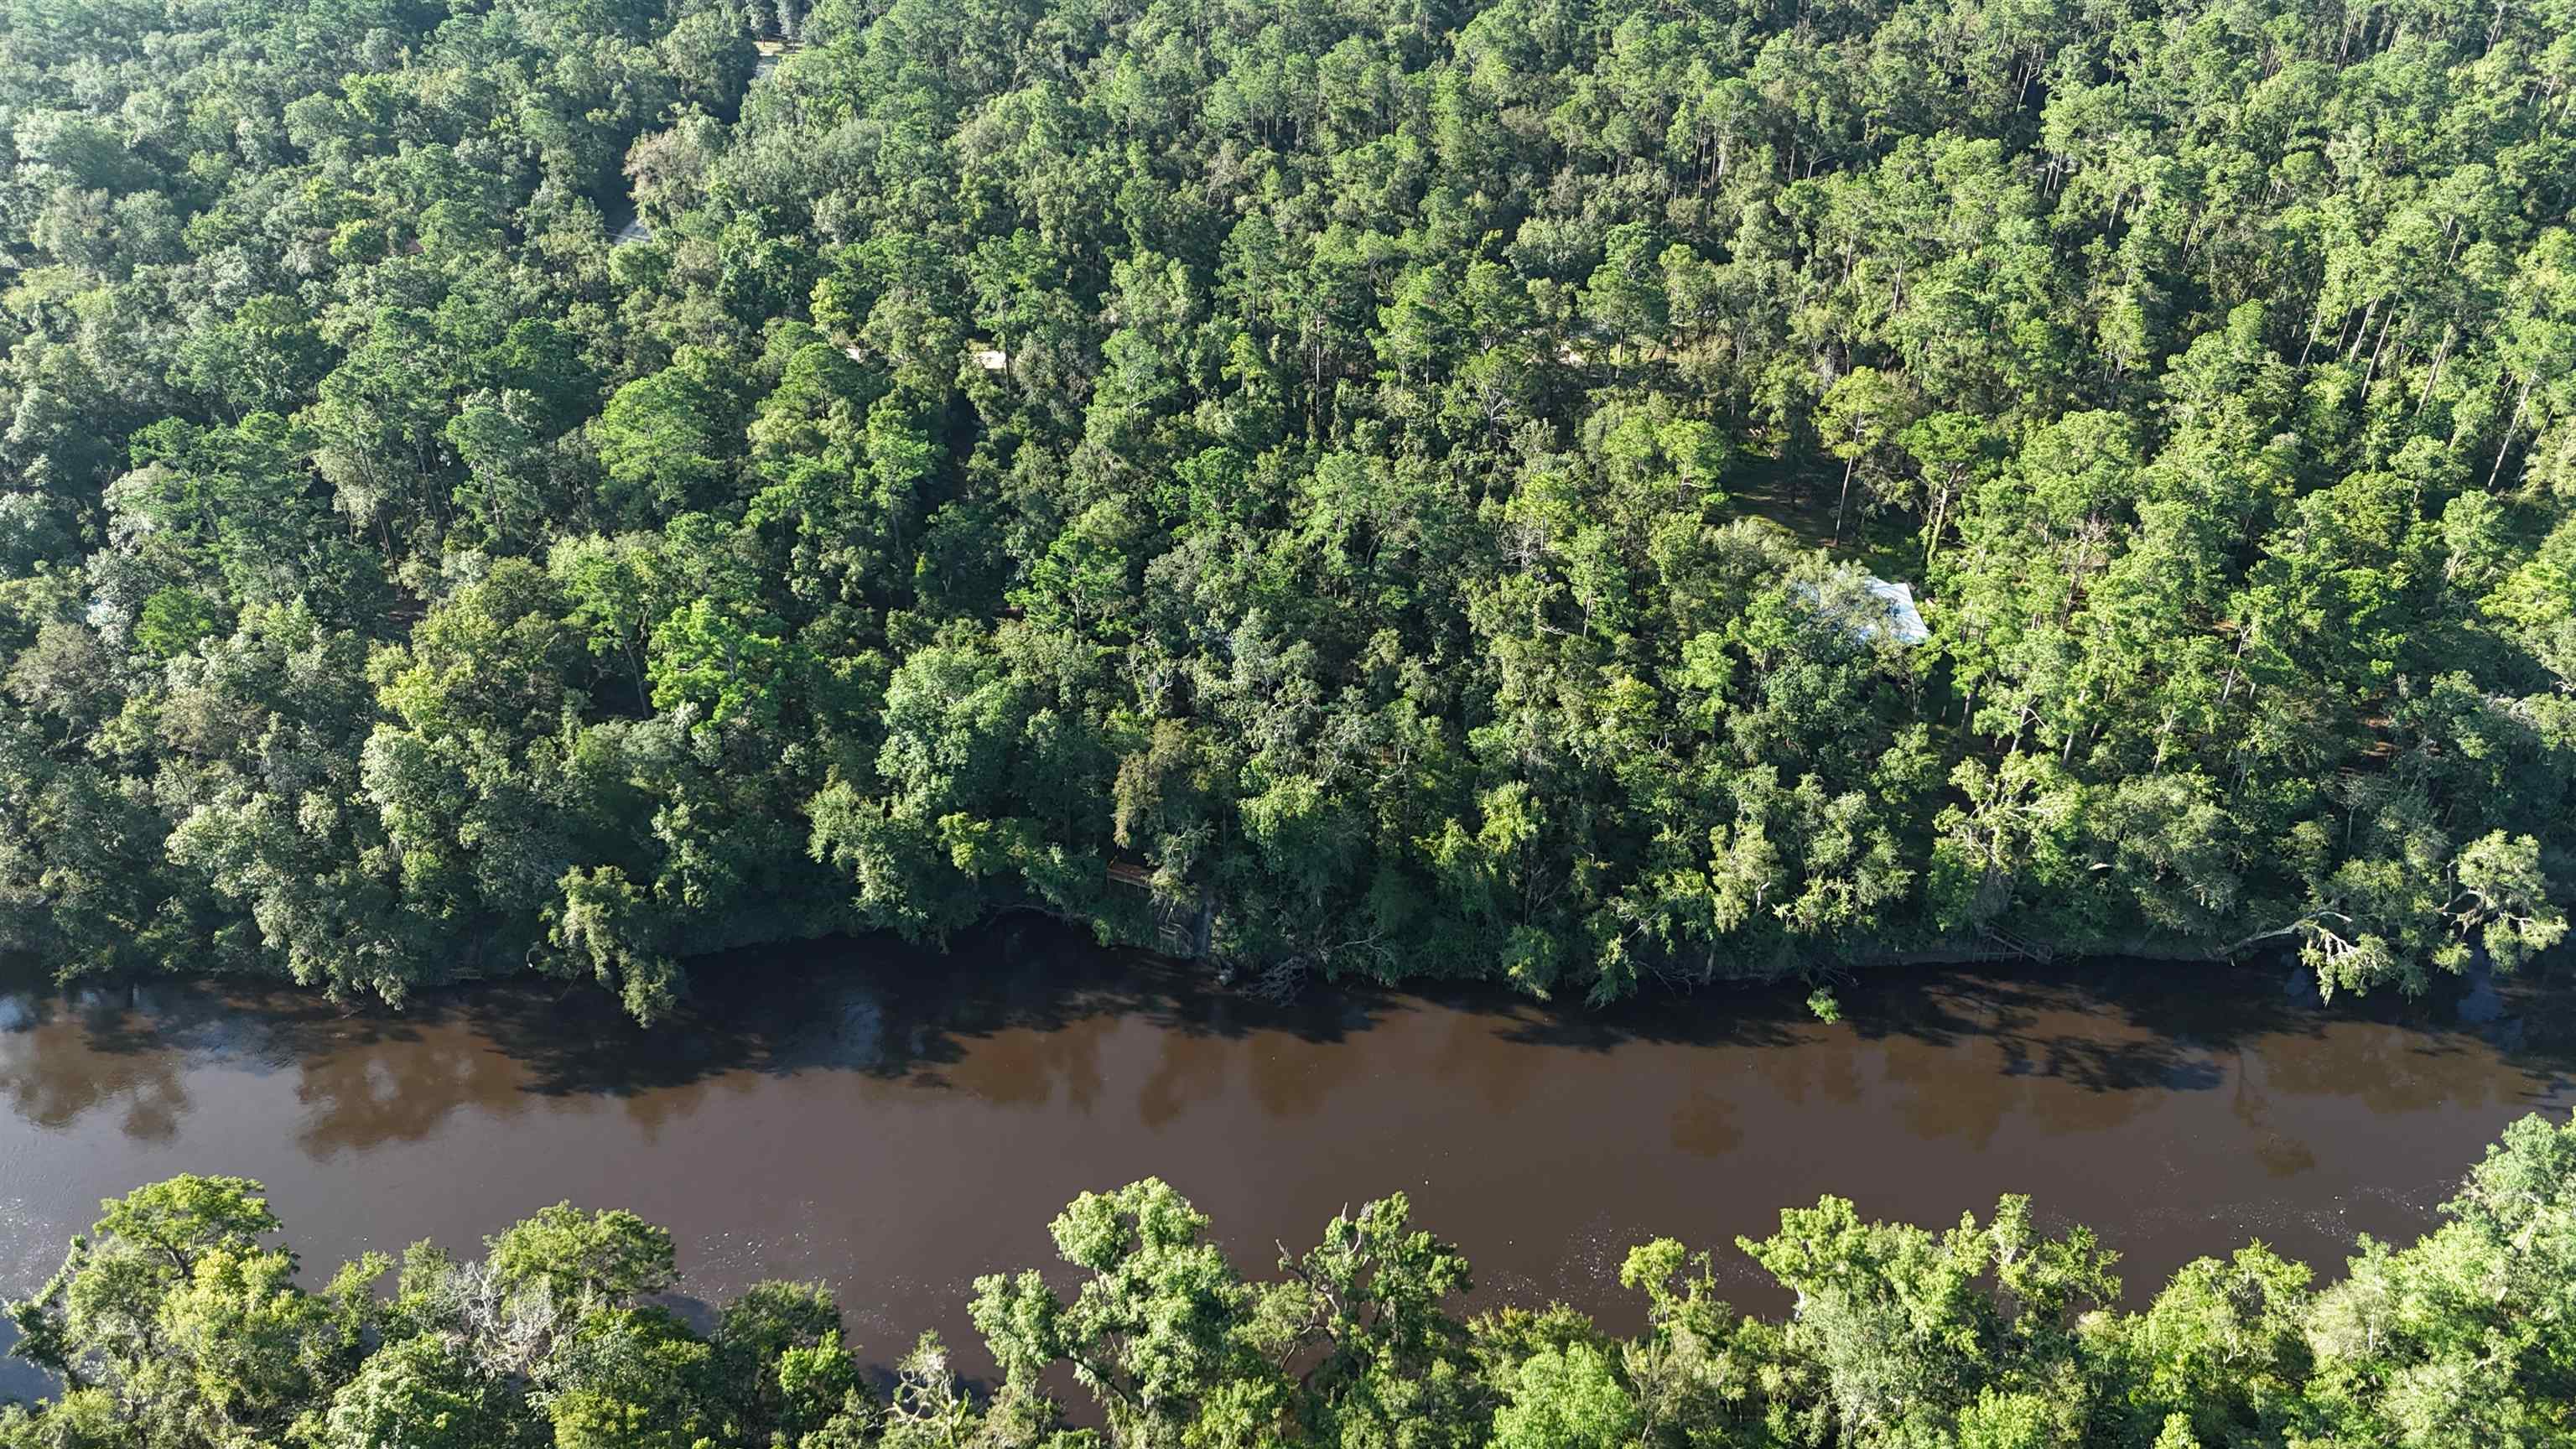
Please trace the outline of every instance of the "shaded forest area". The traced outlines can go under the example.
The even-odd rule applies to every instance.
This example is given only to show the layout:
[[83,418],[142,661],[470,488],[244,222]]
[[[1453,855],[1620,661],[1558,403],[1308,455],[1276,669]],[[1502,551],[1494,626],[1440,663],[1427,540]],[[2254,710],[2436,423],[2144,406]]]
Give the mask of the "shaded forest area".
[[[1471,974],[1578,998],[1998,943],[2209,954],[2294,945],[2334,989],[2525,957],[2564,935],[2576,769],[2576,6],[2415,0],[1824,0],[831,0],[6,0],[0,31],[0,943],[74,972],[161,968],[282,973],[350,995],[523,970],[602,978],[648,1019],[686,990],[685,958],[758,941],[888,927],[928,939],[995,911],[1034,908],[1261,976]],[[1903,643],[1870,574],[1915,588],[1931,638]],[[757,42],[795,42],[755,83]],[[645,236],[611,244],[630,196]]]
[[[863,1375],[832,1294],[820,1284],[760,1283],[694,1328],[653,1300],[676,1282],[672,1236],[630,1213],[548,1208],[464,1260],[428,1244],[347,1264],[319,1291],[304,1289],[256,1182],[183,1176],[111,1201],[51,1284],[9,1310],[25,1356],[61,1375],[66,1390],[33,1410],[0,1408],[5,1449],[144,1449],[271,1444],[316,1449],[1102,1449],[1472,1449],[2339,1449],[2542,1449],[2576,1432],[2576,1128],[2533,1115],[2506,1129],[2426,1236],[2404,1247],[2362,1239],[2344,1277],[2327,1285],[2259,1244],[2187,1265],[2138,1312],[2121,1311],[2114,1254],[2083,1227],[2047,1230],[2019,1196],[1945,1230],[1866,1221],[1842,1198],[1782,1212],[1776,1235],[1735,1245],[1798,1300],[1790,1318],[1737,1317],[1719,1297],[1714,1260],[1667,1238],[1629,1251],[1618,1279],[1646,1302],[1646,1330],[1623,1340],[1562,1305],[1457,1316],[1471,1271],[1459,1251],[1413,1224],[1401,1194],[1334,1218],[1311,1250],[1280,1249],[1274,1279],[1247,1279],[1210,1237],[1210,1220],[1159,1180],[1079,1197],[1050,1225],[1062,1267],[977,1279],[971,1318],[1000,1374],[981,1386],[963,1381],[934,1336],[875,1376]],[[1093,1429],[1065,1429],[1068,1386],[1091,1399]]]

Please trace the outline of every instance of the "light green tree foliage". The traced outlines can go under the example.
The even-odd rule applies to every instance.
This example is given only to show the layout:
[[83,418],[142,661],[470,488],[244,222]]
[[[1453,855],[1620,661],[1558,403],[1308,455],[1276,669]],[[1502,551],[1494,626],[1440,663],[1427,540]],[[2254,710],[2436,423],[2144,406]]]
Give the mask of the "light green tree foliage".
[[1815,1392],[1813,1369],[1790,1361],[1779,1328],[1755,1319],[1733,1317],[1728,1305],[1717,1297],[1712,1256],[1689,1253],[1678,1240],[1662,1239],[1631,1250],[1619,1272],[1622,1285],[1645,1296],[1648,1304],[1648,1330],[1622,1348],[1621,1367],[1638,1400],[1639,1434],[1651,1443],[1810,1442],[1828,1433],[1829,1408]]
[[1408,1199],[1400,1194],[1366,1204],[1356,1215],[1338,1215],[1326,1226],[1321,1244],[1279,1264],[1289,1282],[1277,1310],[1284,1318],[1303,1312],[1292,1354],[1323,1356],[1300,1380],[1297,1402],[1301,1427],[1319,1443],[1350,1445],[1404,1444],[1419,1449],[1466,1441],[1480,1396],[1467,1350],[1467,1336],[1446,1305],[1470,1287],[1469,1266],[1461,1253],[1411,1225]]
[[676,1249],[668,1232],[621,1210],[584,1214],[565,1203],[544,1210],[491,1240],[488,1262],[495,1283],[503,1292],[540,1291],[561,1304],[621,1303],[662,1291],[672,1284]]
[[[798,1444],[805,1436],[879,1424],[830,1296],[810,1286],[760,1283],[721,1310],[713,1332],[702,1336],[647,1299],[673,1286],[673,1245],[667,1233],[626,1213],[550,1208],[492,1238],[485,1258],[463,1263],[423,1243],[406,1254],[389,1294],[377,1291],[392,1262],[370,1254],[316,1288],[299,1282],[292,1253],[263,1245],[279,1228],[253,1182],[183,1176],[113,1201],[44,1291],[9,1310],[22,1333],[18,1351],[62,1378],[66,1393],[35,1416],[0,1417],[0,1442],[144,1449],[279,1443],[345,1449],[406,1445],[501,1449],[511,1445],[662,1446]],[[899,1413],[922,1416],[921,1394],[897,1398]]]
[[2534,1445],[2562,1442],[2576,1427],[2576,1349],[2567,1326],[2576,1320],[2576,1123],[2555,1124],[2534,1115],[2512,1125],[2443,1210],[2449,1221],[2421,1241],[2401,1249],[2365,1238],[2343,1281],[2318,1295],[2306,1335],[2317,1366],[2309,1398],[2335,1443],[2383,1443],[2407,1446]]
[[1999,1436],[2040,1402],[2066,1406],[2082,1375],[2071,1319],[2115,1300],[2119,1281],[2108,1272],[2112,1259],[2083,1228],[2052,1239],[2035,1231],[2027,1198],[2006,1197],[1986,1225],[1969,1215],[1940,1235],[1909,1225],[1863,1223],[1849,1201],[1827,1197],[1812,1209],[1784,1210],[1780,1232],[1759,1243],[1743,1238],[1738,1244],[1800,1298],[1788,1335],[1789,1349],[1819,1366],[1841,1432],[1865,1442],[1906,1442],[1973,1414]]
[[238,1178],[182,1176],[109,1202],[88,1236],[76,1239],[62,1269],[35,1297],[9,1307],[22,1339],[16,1351],[55,1374],[73,1391],[94,1391],[117,1405],[127,1442],[222,1443],[277,1435],[299,1420],[362,1355],[368,1281],[387,1266],[380,1258],[352,1263],[318,1295],[298,1287],[293,1254],[260,1243],[280,1226],[254,1183]]
[[333,1395],[314,1442],[326,1449],[376,1449],[393,1444],[423,1449],[493,1449],[530,1440],[526,1423],[500,1381],[480,1370],[461,1344],[434,1334],[392,1342],[373,1353]]
[[1285,1411],[1289,1385],[1274,1358],[1286,1325],[1268,1293],[1242,1281],[1218,1247],[1202,1239],[1208,1221],[1167,1185],[1151,1179],[1110,1194],[1084,1194],[1049,1228],[1063,1259],[1088,1274],[1068,1304],[1035,1272],[978,1279],[972,1317],[1007,1375],[1026,1382],[1054,1362],[1068,1362],[1077,1381],[1099,1400],[1120,1443],[1149,1446],[1204,1442],[1255,1443]]
[[2142,1314],[2090,1326],[2097,1346],[2131,1355],[2123,1363],[2132,1436],[2179,1431],[2198,1444],[2227,1444],[2276,1438],[2298,1421],[2302,1388],[2312,1366],[2305,1335],[2311,1301],[2308,1270],[2257,1245],[2239,1250],[2230,1260],[2203,1258],[2183,1268]]
[[1495,1414],[1493,1442],[1500,1449],[1614,1449],[1628,1442],[1638,1426],[1638,1409],[1628,1390],[1619,1382],[1605,1356],[1590,1345],[1576,1343],[1561,1349],[1545,1347],[1522,1362],[1508,1392],[1510,1401]]

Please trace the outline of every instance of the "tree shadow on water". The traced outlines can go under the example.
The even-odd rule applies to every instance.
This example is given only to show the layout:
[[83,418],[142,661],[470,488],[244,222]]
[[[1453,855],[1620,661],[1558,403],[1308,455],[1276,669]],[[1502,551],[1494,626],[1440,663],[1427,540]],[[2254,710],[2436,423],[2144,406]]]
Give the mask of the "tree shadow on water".
[[1605,1053],[1644,1049],[1730,1047],[1799,1060],[1905,1048],[1891,1076],[1989,1061],[1993,1077],[2056,1079],[2092,1093],[2210,1091],[2227,1080],[2227,1059],[2256,1049],[2277,1088],[2364,1091],[2376,1107],[2405,1107],[2455,1092],[2560,1094],[2576,1069],[2576,1010],[2542,967],[2509,982],[2441,983],[2421,1001],[2389,992],[2322,1005],[2277,988],[2279,967],[2089,960],[1982,969],[1881,969],[1838,989],[1844,1020],[1817,1022],[1796,983],[1654,991],[1598,1010],[1573,1000],[1540,1002],[1490,982],[1315,983],[1293,1000],[1275,1001],[1217,984],[1205,967],[1099,948],[1078,931],[1014,916],[956,937],[944,952],[872,936],[739,951],[692,961],[689,998],[669,1021],[641,1028],[595,983],[517,979],[420,992],[402,1011],[344,1004],[281,984],[157,980],[60,988],[0,982],[0,1092],[20,1118],[53,1127],[121,1102],[131,1136],[165,1139],[189,1109],[190,1067],[209,1062],[262,1074],[292,1069],[306,1111],[305,1146],[316,1153],[424,1136],[460,1106],[507,1115],[533,1096],[655,1100],[654,1111],[685,1111],[685,1094],[732,1078],[836,1072],[1017,1102],[1096,1077],[1101,1038],[1122,1022],[1216,1042],[1274,1033],[1311,1045],[1345,1042],[1412,1013],[1446,1013],[1462,1046],[1514,1077],[1534,1070],[1513,1048]]
[[839,1072],[938,1086],[977,1050],[1007,1036],[1046,1038],[1125,1019],[1186,1036],[1232,1040],[1278,1031],[1308,1042],[1334,1042],[1371,1029],[1401,1002],[1391,993],[1368,990],[1314,992],[1284,1003],[1226,989],[1195,968],[1137,953],[1106,950],[1057,925],[1006,921],[957,936],[944,951],[879,937],[833,939],[794,947],[736,951],[690,963],[690,998],[671,1021],[638,1027],[603,992],[582,988],[540,994],[517,988],[483,989],[460,1002],[476,1034],[524,1069],[529,1093],[621,1096],[684,1087],[727,1076]]
[[2329,1002],[2279,989],[2281,962],[2244,964],[2087,958],[1983,967],[1879,968],[1836,990],[1843,1020],[1830,1026],[1814,1018],[1801,983],[1722,984],[1691,991],[1653,991],[1606,1009],[1508,998],[1481,988],[1431,989],[1428,999],[1497,1016],[1500,1036],[1512,1043],[1597,1053],[1649,1046],[1766,1048],[1812,1053],[1904,1046],[1942,1053],[1989,1052],[1998,1076],[2059,1079],[2089,1092],[2202,1092],[2224,1085],[2230,1057],[2258,1051],[2298,1087],[2364,1092],[2381,1110],[2424,1106],[2476,1077],[2515,1081],[2536,1100],[2566,1093],[2576,1067],[2576,1010],[2565,953],[2501,986],[2443,976],[2420,998],[2391,990]]

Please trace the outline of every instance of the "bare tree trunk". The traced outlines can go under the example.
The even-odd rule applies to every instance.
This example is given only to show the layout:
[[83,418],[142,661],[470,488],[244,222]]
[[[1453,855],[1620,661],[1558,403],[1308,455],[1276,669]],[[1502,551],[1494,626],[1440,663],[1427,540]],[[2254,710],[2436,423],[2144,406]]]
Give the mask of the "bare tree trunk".
[[2393,311],[2389,318],[2384,319],[2367,368],[2361,390],[2365,406],[2369,387],[2375,376],[2377,367],[2386,342],[2390,323],[2395,319]]
[[2527,382],[2507,425],[2487,486],[2490,492],[2494,489],[2513,436],[2521,421],[2530,393],[2536,384],[2536,378]]
[[[2350,335],[2350,347],[2344,347],[2344,360],[2348,362],[2356,359],[2361,336],[2368,334],[2370,324],[2377,311],[2378,299],[2374,298],[2367,306],[2360,320],[2359,335]],[[2345,343],[2348,333],[2339,332],[2337,341],[2340,348]]]
[[2419,401],[2412,417],[2419,418],[2437,384],[2455,335],[2455,324],[2446,325],[2444,337],[2427,380],[2419,396]]

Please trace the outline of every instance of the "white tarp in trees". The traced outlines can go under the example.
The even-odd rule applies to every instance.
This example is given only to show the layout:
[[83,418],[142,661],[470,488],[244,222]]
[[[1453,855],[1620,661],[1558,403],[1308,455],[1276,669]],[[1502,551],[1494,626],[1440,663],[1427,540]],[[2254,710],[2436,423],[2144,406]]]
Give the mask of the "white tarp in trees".
[[1867,643],[1889,642],[1906,647],[1920,646],[1931,638],[1929,629],[1915,601],[1909,584],[1884,580],[1848,567],[1836,571],[1823,586],[1804,583],[1793,585],[1796,594],[1817,607],[1818,614],[1846,629],[1855,638]]
[[1899,644],[1914,646],[1928,642],[1931,633],[1915,602],[1910,585],[1869,576],[1863,582],[1868,593],[1884,605],[1886,617],[1883,622],[1864,620],[1859,625],[1866,637],[1873,637],[1872,631],[1883,630],[1886,637]]

